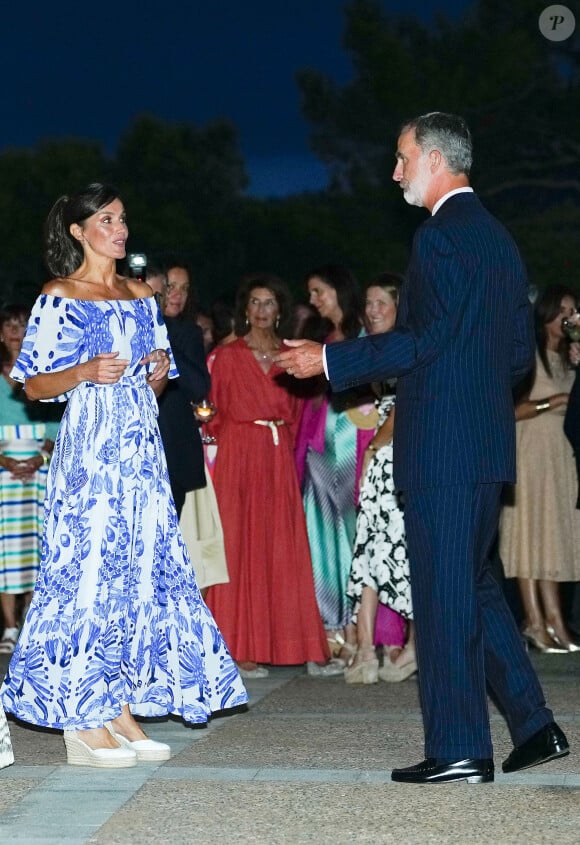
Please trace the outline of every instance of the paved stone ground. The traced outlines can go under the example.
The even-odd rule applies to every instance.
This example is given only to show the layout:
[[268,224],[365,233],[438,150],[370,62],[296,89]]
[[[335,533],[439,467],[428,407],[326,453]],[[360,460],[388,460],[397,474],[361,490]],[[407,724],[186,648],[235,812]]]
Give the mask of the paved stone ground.
[[[519,774],[501,775],[501,761],[512,748],[506,726],[496,709],[490,705],[497,774],[495,784],[476,786],[461,784],[428,787],[406,786],[389,782],[390,768],[417,762],[422,758],[422,727],[415,679],[401,684],[349,687],[340,679],[307,678],[302,667],[273,669],[268,679],[250,683],[251,704],[247,712],[213,720],[207,728],[192,729],[173,719],[148,723],[149,735],[172,744],[173,757],[164,764],[141,764],[133,769],[110,771],[67,766],[61,734],[10,722],[17,764],[0,772],[0,843],[35,845],[129,845],[153,842],[157,845],[188,845],[195,843],[254,845],[390,845],[425,845],[429,843],[456,845],[569,845],[580,843],[580,655],[533,655],[550,705],[572,744],[570,757]],[[0,663],[0,676],[7,663]]]

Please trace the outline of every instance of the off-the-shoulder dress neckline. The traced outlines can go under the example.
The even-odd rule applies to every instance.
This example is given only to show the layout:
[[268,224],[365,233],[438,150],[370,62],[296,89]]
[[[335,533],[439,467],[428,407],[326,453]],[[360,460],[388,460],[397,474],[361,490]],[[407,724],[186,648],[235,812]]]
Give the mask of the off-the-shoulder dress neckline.
[[87,302],[102,303],[125,302],[132,302],[152,300],[155,300],[155,295],[144,297],[136,297],[128,299],[119,298],[107,299],[89,299],[68,297],[64,296],[46,293],[42,293],[38,296],[62,300],[69,302]]

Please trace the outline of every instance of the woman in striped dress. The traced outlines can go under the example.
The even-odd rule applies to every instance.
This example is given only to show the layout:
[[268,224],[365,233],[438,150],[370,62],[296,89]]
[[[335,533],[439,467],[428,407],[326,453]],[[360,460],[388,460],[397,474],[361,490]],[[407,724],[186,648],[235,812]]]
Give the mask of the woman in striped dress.
[[0,314],[0,358],[2,365],[2,377],[0,381],[0,603],[3,621],[3,634],[0,643],[0,653],[11,654],[18,638],[18,615],[17,598],[21,596],[24,605],[28,605],[35,582],[39,565],[43,519],[43,511],[48,465],[59,423],[48,419],[55,419],[53,410],[28,401],[21,386],[12,380],[9,374],[21,348],[29,313],[26,307],[19,305],[5,307]]

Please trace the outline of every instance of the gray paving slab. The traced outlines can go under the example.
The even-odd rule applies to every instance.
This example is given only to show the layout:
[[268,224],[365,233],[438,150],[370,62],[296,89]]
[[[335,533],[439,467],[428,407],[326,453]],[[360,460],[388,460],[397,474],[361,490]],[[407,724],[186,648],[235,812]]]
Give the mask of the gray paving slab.
[[[265,766],[303,768],[355,768],[386,769],[393,763],[393,750],[399,746],[400,738],[396,725],[382,726],[375,720],[367,721],[362,714],[356,721],[343,722],[319,716],[280,720],[275,717],[249,714],[247,718],[228,726],[211,738],[207,738],[172,758],[170,765]],[[420,755],[423,743],[422,725],[417,721],[405,727],[405,742]]]
[[[68,766],[61,732],[36,728],[10,719],[10,729],[17,764],[0,771],[0,843],[11,842],[41,845],[83,845],[90,842],[95,832],[141,788],[161,763],[144,763],[133,768],[107,771],[91,768]],[[216,718],[207,726],[187,726],[177,719],[151,720],[146,724],[150,737],[170,743],[175,754],[195,744],[205,733],[219,729],[235,716]],[[260,684],[252,694],[252,700],[256,702],[297,673],[283,670]]]
[[203,841],[218,845],[238,843],[305,845],[346,845],[352,843],[383,845],[390,843],[446,843],[453,845],[509,845],[513,843],[578,845],[578,794],[570,790],[555,788],[514,787],[508,791],[497,784],[475,788],[462,784],[437,788],[410,788],[397,784],[379,785],[327,783],[227,782],[192,782],[185,780],[171,783],[171,788],[161,789],[159,784],[150,782],[101,829],[92,841],[97,845],[124,845],[154,837],[159,845],[183,845]]
[[40,785],[42,781],[42,777],[16,777],[12,776],[11,778],[5,777],[0,783],[0,819],[15,805],[19,804],[29,792]]
[[[251,705],[247,713],[213,720],[206,729],[192,729],[173,719],[151,721],[146,727],[152,737],[171,743],[174,757],[165,763],[142,764],[132,769],[109,771],[67,766],[61,735],[10,722],[17,764],[0,772],[0,842],[28,845],[130,845],[152,841],[164,845],[199,842],[277,845],[375,843],[463,845],[566,845],[580,842],[580,655],[533,655],[549,701],[571,741],[573,754],[545,766],[512,775],[497,774],[495,784],[480,786],[462,784],[434,787],[411,787],[390,782],[390,768],[420,760],[423,742],[417,683],[351,687],[339,679],[310,679],[301,667],[274,669],[268,679],[250,682]],[[497,767],[512,748],[507,728],[497,708],[489,704]]]
[[[247,768],[194,766],[164,767],[153,774],[152,778],[164,780],[179,780],[188,779],[192,781],[204,780],[251,781],[267,780],[274,782],[323,782],[391,784],[390,770],[358,770],[354,768],[342,769],[299,769],[270,767],[258,768]],[[506,774],[496,770],[495,782],[502,785],[553,786],[580,788],[580,773],[576,773],[577,765],[572,772],[555,772],[553,765],[542,769],[538,775],[538,770]]]

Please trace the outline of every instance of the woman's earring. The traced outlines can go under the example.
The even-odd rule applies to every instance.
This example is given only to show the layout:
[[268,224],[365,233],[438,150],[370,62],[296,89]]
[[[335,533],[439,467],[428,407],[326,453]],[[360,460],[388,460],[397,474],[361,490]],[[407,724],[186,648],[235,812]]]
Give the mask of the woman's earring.
[[281,316],[277,315],[275,323],[275,328],[278,329],[280,322],[280,317]]
[[248,327],[249,325],[249,321],[247,316],[246,315],[245,322],[245,326]]

